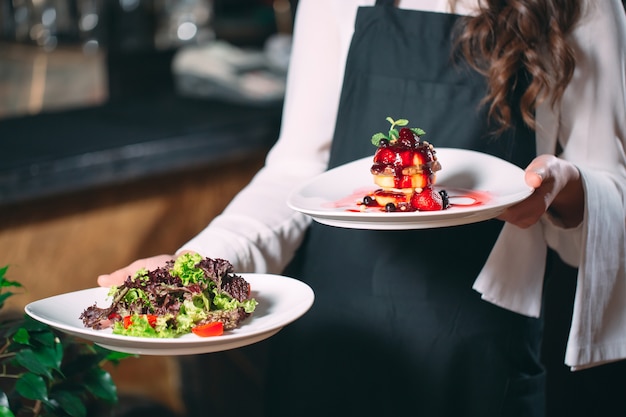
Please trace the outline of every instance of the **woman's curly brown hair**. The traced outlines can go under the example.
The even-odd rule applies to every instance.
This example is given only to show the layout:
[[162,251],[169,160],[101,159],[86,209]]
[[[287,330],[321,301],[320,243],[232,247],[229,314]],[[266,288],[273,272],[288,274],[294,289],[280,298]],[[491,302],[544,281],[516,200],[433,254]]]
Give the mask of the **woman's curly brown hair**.
[[488,89],[484,102],[489,104],[489,114],[500,127],[500,132],[511,125],[512,106],[509,101],[510,95],[520,81],[518,77],[524,68],[530,76],[530,81],[519,102],[515,104],[519,109],[524,120],[531,128],[535,128],[535,109],[538,104],[548,98],[553,106],[560,100],[567,85],[573,76],[575,65],[574,53],[567,40],[582,13],[582,0],[479,0],[480,10],[478,14],[464,19],[456,40],[460,51],[471,66],[485,75],[487,79]]

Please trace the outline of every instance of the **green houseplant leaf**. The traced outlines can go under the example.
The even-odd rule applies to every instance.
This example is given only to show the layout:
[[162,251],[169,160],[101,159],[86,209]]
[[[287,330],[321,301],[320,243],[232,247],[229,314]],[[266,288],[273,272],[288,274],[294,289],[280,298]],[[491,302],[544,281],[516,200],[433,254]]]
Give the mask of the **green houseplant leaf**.
[[2,406],[0,406],[0,417],[15,417],[15,416],[8,407]]
[[14,417],[14,413],[10,410],[9,405],[8,397],[6,395],[3,391],[0,391],[0,417]]
[[[115,405],[118,399],[116,386],[110,374],[102,368],[107,363],[117,364],[122,360],[136,355],[114,352],[91,343],[57,331],[45,324],[35,320],[26,315],[0,321],[0,381],[2,388],[0,392],[0,417],[86,417],[89,404],[99,400]],[[7,289],[21,288],[22,284],[6,279],[7,267],[1,267],[0,272],[0,309],[4,304],[5,300],[15,294]]]
[[33,400],[48,400],[48,393],[47,386],[43,377],[29,372],[21,375],[18,379],[15,385],[15,389],[22,397]]
[[11,287],[20,288],[23,286],[19,282],[7,280],[5,277],[8,269],[8,265],[0,268],[0,308],[4,307],[4,302],[11,296],[15,293],[8,291],[4,291],[5,289]]
[[29,345],[30,343],[30,335],[27,330],[23,328],[19,328],[18,330],[13,337],[13,341],[20,344]]
[[110,403],[114,403],[118,401],[117,389],[109,372],[100,369],[92,368],[85,379],[86,388],[95,396]]
[[70,391],[59,391],[54,393],[54,398],[58,404],[59,408],[72,417],[85,417],[87,414],[87,410],[80,395]]

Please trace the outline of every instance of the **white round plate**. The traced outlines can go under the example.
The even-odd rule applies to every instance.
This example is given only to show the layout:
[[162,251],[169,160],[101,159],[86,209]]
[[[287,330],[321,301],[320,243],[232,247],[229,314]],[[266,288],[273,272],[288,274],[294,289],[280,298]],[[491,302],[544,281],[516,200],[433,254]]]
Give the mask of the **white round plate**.
[[378,230],[400,230],[445,227],[479,222],[496,217],[508,207],[525,199],[532,193],[532,189],[524,182],[524,171],[511,163],[490,155],[474,151],[450,148],[437,148],[437,155],[443,169],[437,173],[436,189],[445,189],[450,197],[451,207],[442,211],[384,212],[378,208],[360,211],[361,206],[357,204],[367,193],[376,189],[370,170],[373,160],[373,156],[363,158],[327,171],[303,184],[293,191],[288,198],[287,204],[293,209],[310,216],[319,223],[337,227]]
[[33,302],[25,306],[26,313],[36,320],[45,323],[58,330],[95,343],[110,350],[141,355],[162,355],[166,356],[208,353],[232,349],[255,343],[270,337],[306,313],[313,304],[314,294],[311,288],[302,282],[292,278],[268,274],[245,274],[240,274],[251,284],[252,292],[251,296],[259,302],[255,312],[236,329],[224,332],[222,336],[200,337],[191,333],[175,338],[144,338],[113,334],[111,329],[97,330],[85,327],[79,317],[84,310],[95,303],[100,307],[106,307],[111,303],[107,298],[108,288],[99,287],[58,295]]

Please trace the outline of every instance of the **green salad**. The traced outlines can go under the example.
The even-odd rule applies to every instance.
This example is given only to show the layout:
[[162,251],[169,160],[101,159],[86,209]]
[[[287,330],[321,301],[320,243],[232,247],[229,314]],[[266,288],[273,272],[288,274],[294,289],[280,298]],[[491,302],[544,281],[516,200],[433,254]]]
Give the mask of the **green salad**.
[[112,328],[113,333],[131,336],[161,338],[170,338],[189,333],[193,333],[203,337],[220,335],[226,330],[232,330],[253,313],[258,303],[251,295],[250,285],[243,277],[233,273],[233,266],[227,261],[223,259],[204,258],[200,255],[187,253],[161,267],[151,271],[143,269],[128,277],[122,285],[111,287],[107,297],[112,300],[109,307],[101,308],[95,304],[85,309],[80,317],[86,327],[97,329]]

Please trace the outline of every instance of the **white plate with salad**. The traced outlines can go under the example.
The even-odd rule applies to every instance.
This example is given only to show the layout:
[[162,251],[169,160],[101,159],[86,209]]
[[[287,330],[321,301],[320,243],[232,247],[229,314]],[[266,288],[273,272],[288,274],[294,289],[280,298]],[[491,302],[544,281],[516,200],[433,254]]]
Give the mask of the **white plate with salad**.
[[178,337],[154,338],[114,334],[112,328],[97,330],[85,326],[80,317],[82,312],[89,306],[95,304],[102,307],[110,306],[109,288],[101,287],[86,289],[50,297],[30,303],[25,308],[26,313],[33,318],[63,332],[92,342],[110,350],[141,355],[185,355],[207,353],[228,350],[252,344],[268,338],[279,332],[285,326],[296,320],[306,313],[314,302],[314,293],[308,285],[293,278],[269,274],[240,274],[240,276],[250,283],[251,295],[258,303],[254,312],[235,329],[225,331],[219,336],[202,337],[189,332]]

